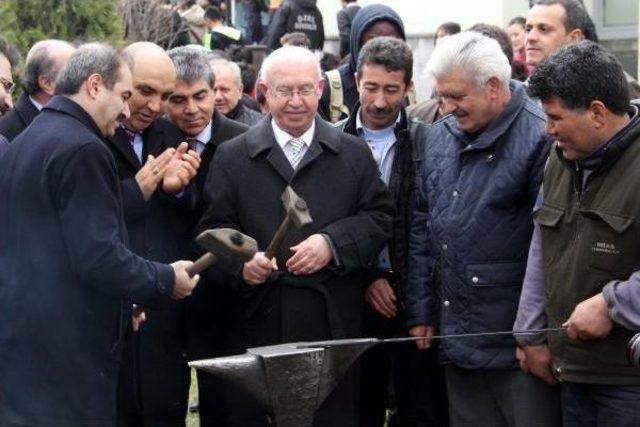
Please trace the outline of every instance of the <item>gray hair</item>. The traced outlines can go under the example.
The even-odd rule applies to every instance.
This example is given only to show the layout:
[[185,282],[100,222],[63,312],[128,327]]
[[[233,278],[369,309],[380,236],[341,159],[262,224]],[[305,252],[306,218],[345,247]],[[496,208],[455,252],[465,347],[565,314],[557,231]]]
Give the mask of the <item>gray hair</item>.
[[313,52],[305,48],[294,46],[285,46],[275,50],[265,58],[260,69],[259,78],[262,82],[267,82],[269,79],[269,71],[274,65],[282,62],[299,61],[311,61],[317,69],[318,77],[320,79],[322,75],[320,64],[317,58]]
[[116,49],[106,44],[100,43],[92,43],[81,46],[73,55],[57,75],[55,95],[73,95],[78,93],[82,84],[93,74],[99,74],[102,78],[107,89],[111,90],[120,78],[120,68],[125,63]]
[[493,77],[497,78],[508,91],[511,73],[511,68],[508,60],[497,41],[475,32],[466,31],[461,33],[443,38],[436,47],[427,64],[427,73],[437,79],[458,72],[464,72],[468,78],[477,87],[482,87]]
[[21,79],[21,83],[26,93],[30,95],[40,91],[38,80],[41,75],[51,82],[55,82],[57,76],[61,68],[58,68],[55,56],[51,53],[56,47],[65,46],[74,48],[72,44],[62,40],[51,39],[49,40],[43,40],[35,43],[29,51],[26,58],[25,69]]
[[206,57],[206,50],[199,46],[187,45],[189,46],[182,46],[171,49],[167,53],[174,65],[178,81],[190,84],[202,79],[208,83],[211,88],[215,83],[215,77]]
[[240,85],[242,84],[242,77],[241,70],[238,64],[234,62],[223,59],[218,59],[208,62],[211,66],[215,73],[216,68],[221,67],[227,67],[232,73],[234,77],[237,84]]

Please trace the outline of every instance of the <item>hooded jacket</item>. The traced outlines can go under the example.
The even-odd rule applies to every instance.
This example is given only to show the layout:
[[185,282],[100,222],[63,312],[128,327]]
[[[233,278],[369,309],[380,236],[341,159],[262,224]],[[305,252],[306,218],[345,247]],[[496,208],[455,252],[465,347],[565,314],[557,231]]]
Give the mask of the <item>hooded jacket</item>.
[[271,51],[281,47],[280,38],[285,34],[295,32],[300,32],[306,34],[311,41],[310,50],[322,50],[324,45],[324,31],[322,15],[316,4],[316,0],[285,0],[282,5],[278,8],[269,27],[267,44],[270,52]]
[[[375,23],[381,21],[388,21],[395,25],[398,29],[403,40],[406,40],[403,22],[400,17],[394,10],[387,6],[378,4],[375,4],[364,7],[357,13],[352,22],[350,37],[350,58],[349,62],[337,68],[341,77],[344,102],[351,112],[358,99],[358,93],[354,75],[356,71],[358,55],[361,48],[361,40],[363,33]],[[325,82],[322,96],[319,108],[319,113],[324,119],[329,120],[330,90],[330,85],[326,75],[324,78]]]

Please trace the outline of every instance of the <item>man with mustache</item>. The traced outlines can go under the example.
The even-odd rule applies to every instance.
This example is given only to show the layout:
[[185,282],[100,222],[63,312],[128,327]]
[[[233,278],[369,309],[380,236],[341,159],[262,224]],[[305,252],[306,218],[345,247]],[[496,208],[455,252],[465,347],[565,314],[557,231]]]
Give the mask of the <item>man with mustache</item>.
[[[186,218],[191,209],[184,189],[196,174],[200,163],[199,155],[182,142],[182,132],[167,121],[158,119],[163,112],[167,99],[174,89],[176,72],[170,59],[162,48],[150,42],[137,42],[124,49],[123,55],[132,72],[132,95],[127,101],[130,114],[117,128],[114,135],[106,140],[115,160],[123,198],[125,220],[132,250],[137,254],[159,261],[181,258],[190,259],[189,243],[191,236]],[[183,425],[186,414],[190,375],[186,363],[185,314],[184,303],[180,301],[156,307],[145,307],[146,322],[136,331],[130,331],[127,339],[119,387],[119,421],[122,426],[135,426],[161,423],[168,426]]]
[[[407,321],[411,336],[428,338],[416,342],[423,350],[431,345],[428,339],[438,329],[438,334],[480,333],[511,330],[515,318],[533,225],[532,212],[551,141],[545,134],[543,113],[535,102],[528,97],[522,84],[510,79],[511,71],[508,60],[495,40],[474,32],[466,32],[447,37],[437,44],[427,66],[428,73],[435,78],[436,95],[441,98],[445,116],[424,132],[422,168],[418,184],[417,204],[412,220],[409,250],[409,269],[406,296]],[[517,342],[510,336],[442,340],[439,344],[440,360],[444,364],[451,423],[453,427],[474,425],[511,426],[519,425],[540,426],[556,425],[559,409],[553,393],[543,381],[519,370],[515,355]]]
[[[367,303],[364,309],[364,336],[390,337],[408,335],[404,323],[404,296],[407,268],[408,233],[413,207],[416,163],[414,159],[419,153],[416,137],[419,127],[408,119],[404,104],[407,91],[412,88],[413,57],[409,46],[403,40],[392,37],[379,37],[366,42],[357,59],[356,78],[359,100],[354,106],[354,114],[335,125],[348,133],[360,137],[368,144],[381,172],[382,178],[394,197],[396,208],[392,238],[379,257],[378,266],[371,270],[370,281],[365,295]],[[410,345],[382,346],[369,350],[362,358],[362,394],[364,403],[360,421],[363,426],[382,426],[390,403],[387,399],[390,376],[392,369],[397,408],[396,417],[402,425],[445,425],[447,400],[443,400],[444,383],[442,371],[437,362],[437,350],[419,352],[412,343]]]
[[566,334],[542,334],[518,337],[525,357],[520,357],[521,368],[549,382],[558,382],[561,390],[564,426],[640,426],[640,371],[625,361],[625,347],[640,325],[638,304],[640,300],[638,239],[640,235],[636,219],[640,213],[640,204],[636,193],[640,183],[637,166],[640,155],[640,119],[637,102],[629,102],[627,82],[621,65],[613,55],[601,46],[587,40],[564,47],[543,61],[531,77],[529,91],[540,100],[547,117],[547,133],[556,140],[545,169],[543,184],[536,205],[534,229],[517,320],[514,328],[567,327]]

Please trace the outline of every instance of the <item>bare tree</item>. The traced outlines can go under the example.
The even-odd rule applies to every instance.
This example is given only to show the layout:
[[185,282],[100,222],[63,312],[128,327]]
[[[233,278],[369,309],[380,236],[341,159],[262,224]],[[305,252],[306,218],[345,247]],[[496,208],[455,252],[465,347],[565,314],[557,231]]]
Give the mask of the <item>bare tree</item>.
[[189,43],[189,29],[187,25],[171,7],[158,0],[122,0],[120,4],[120,11],[123,23],[125,39],[129,42],[142,41],[149,41],[157,44],[166,49]]

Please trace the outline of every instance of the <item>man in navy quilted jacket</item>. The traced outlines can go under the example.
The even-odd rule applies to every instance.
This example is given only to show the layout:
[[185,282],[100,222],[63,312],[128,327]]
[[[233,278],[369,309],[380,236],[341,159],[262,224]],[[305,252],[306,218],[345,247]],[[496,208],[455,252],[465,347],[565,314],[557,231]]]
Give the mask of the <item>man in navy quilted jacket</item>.
[[[521,290],[533,224],[532,211],[550,145],[544,131],[544,114],[527,95],[522,84],[510,80],[511,69],[497,42],[475,32],[465,32],[442,39],[427,64],[427,70],[435,79],[435,88],[442,101],[445,116],[426,130],[416,209],[411,225],[406,303],[407,321],[412,336],[429,338],[438,329],[438,334],[461,334],[511,330]],[[440,359],[444,365],[452,426],[557,426],[559,409],[557,392],[538,378],[520,371],[515,357],[516,343],[511,335],[443,339],[439,345]],[[417,341],[418,348],[428,348],[432,342],[427,339]]]

